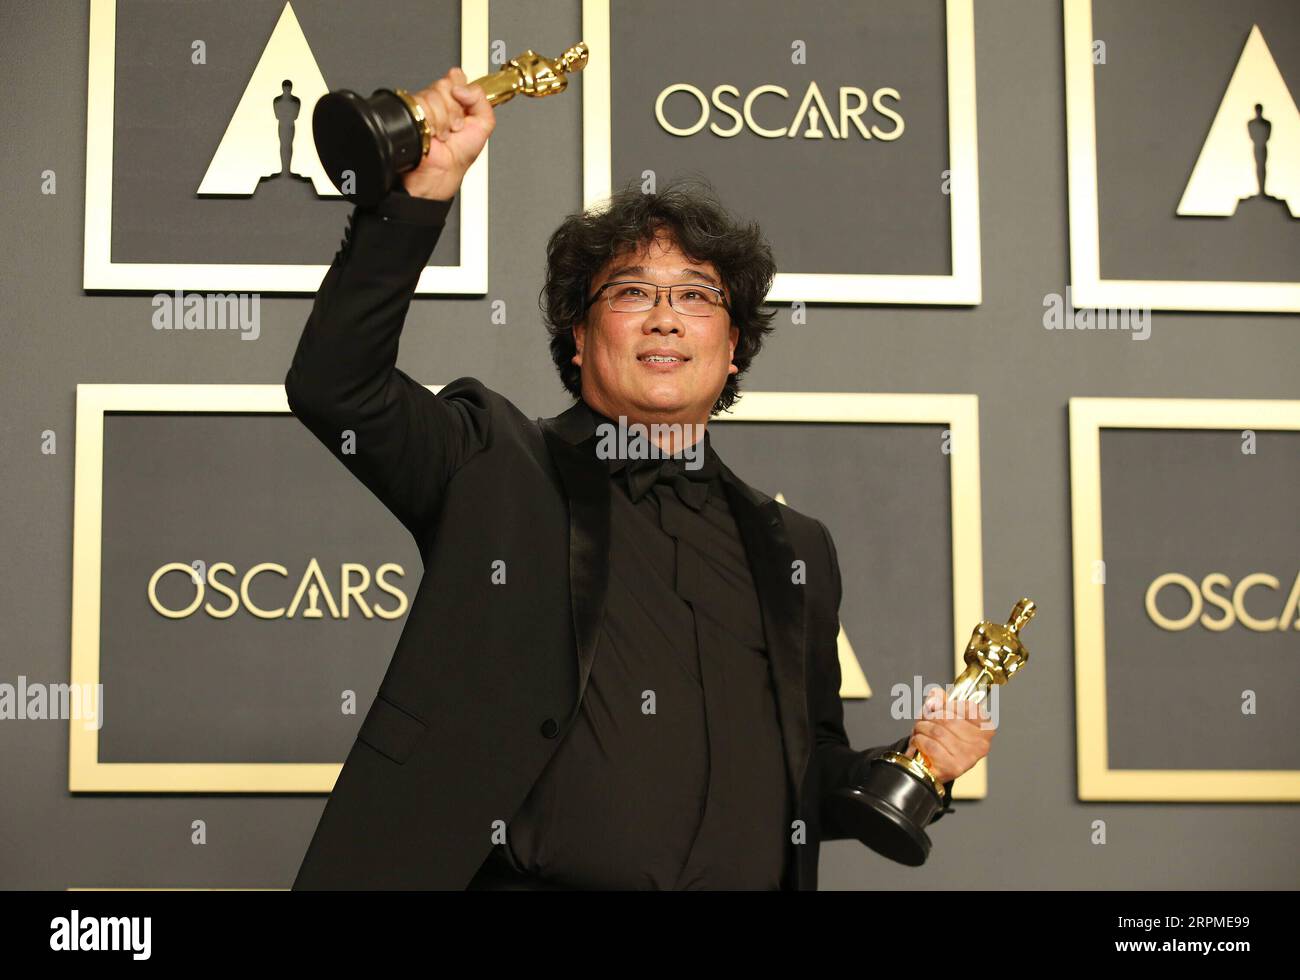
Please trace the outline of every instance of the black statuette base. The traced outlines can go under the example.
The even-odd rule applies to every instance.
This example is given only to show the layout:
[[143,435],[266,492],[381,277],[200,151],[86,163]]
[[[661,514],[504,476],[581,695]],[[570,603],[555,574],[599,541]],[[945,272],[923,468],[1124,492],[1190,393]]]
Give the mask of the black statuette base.
[[833,796],[828,803],[841,826],[871,849],[889,859],[908,866],[919,866],[925,863],[931,849],[931,841],[923,829],[944,807],[943,801],[923,780],[899,765],[877,758],[872,761],[861,785],[843,790]]
[[422,132],[403,100],[390,90],[380,88],[367,99],[350,90],[333,91],[320,98],[313,111],[313,134],[318,156],[326,173],[339,191],[348,199],[360,205],[373,206],[395,186],[400,174],[415,168],[422,159]]

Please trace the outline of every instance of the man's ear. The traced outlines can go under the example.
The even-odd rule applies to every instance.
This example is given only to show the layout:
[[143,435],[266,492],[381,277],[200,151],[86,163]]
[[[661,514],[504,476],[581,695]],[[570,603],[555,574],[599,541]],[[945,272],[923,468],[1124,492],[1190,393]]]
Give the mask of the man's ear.
[[580,367],[581,365],[581,350],[585,344],[585,320],[574,325],[572,329],[573,334],[577,351],[570,361]]
[[[733,326],[729,330],[729,340],[730,350],[729,359],[734,360],[735,352],[740,334],[739,327]],[[729,373],[738,373],[739,369],[733,362],[729,369]]]

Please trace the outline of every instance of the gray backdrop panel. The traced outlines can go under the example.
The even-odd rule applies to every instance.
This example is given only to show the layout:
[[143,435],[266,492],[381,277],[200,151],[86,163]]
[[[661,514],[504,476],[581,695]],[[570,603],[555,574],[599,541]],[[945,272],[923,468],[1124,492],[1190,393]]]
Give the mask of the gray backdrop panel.
[[[1160,574],[1177,571],[1198,583],[1210,572],[1223,572],[1235,583],[1250,573],[1270,573],[1282,582],[1280,594],[1258,586],[1243,600],[1247,610],[1259,620],[1279,615],[1300,569],[1300,523],[1296,517],[1296,489],[1300,484],[1300,432],[1259,431],[1256,454],[1243,454],[1240,431],[1103,430],[1101,442],[1103,549],[1106,565],[1105,603],[1107,690],[1110,766],[1119,769],[1300,769],[1300,718],[1293,709],[1297,631],[1255,632],[1238,623],[1219,633],[1196,624],[1183,631],[1167,631],[1150,620],[1144,606],[1147,587]],[[1158,609],[1172,620],[1186,615],[1192,603],[1184,590],[1172,586],[1161,590]],[[1256,691],[1259,711],[1252,715],[1242,713],[1242,693]],[[1206,603],[1205,614],[1220,620],[1223,611]]]
[[[948,164],[946,36],[943,0],[880,0],[791,6],[778,0],[711,3],[706,10],[691,0],[668,0],[650,5],[612,4],[612,156],[615,187],[651,168],[660,177],[691,170],[726,183],[728,203],[743,214],[760,214],[782,271],[806,273],[945,275],[951,274],[949,197],[941,191]],[[897,89],[902,99],[884,102],[905,118],[904,132],[896,141],[865,140],[854,130],[848,139],[765,138],[745,127],[734,137],[720,138],[707,127],[689,138],[672,135],[658,124],[653,107],[660,92],[673,83],[691,83],[708,97],[717,84],[734,84],[742,95],[724,100],[735,107],[759,84],[777,84],[791,93],[788,101],[769,94],[754,102],[754,116],[761,125],[774,130],[791,124],[811,80],[816,82],[832,113],[837,113],[840,86],[855,86],[870,94],[881,86]],[[665,118],[683,128],[698,119],[699,102],[687,93],[674,93],[665,103]],[[894,130],[894,122],[869,108],[862,116],[863,126]],[[807,64],[791,64],[792,43],[796,38],[807,43]],[[711,107],[711,122],[729,129],[734,120]]]
[[[219,573],[216,580],[238,590],[238,579],[259,562],[276,562],[288,568],[288,579],[269,571],[253,579],[249,595],[261,609],[288,608],[312,557],[316,559],[338,605],[341,562],[360,563],[371,573],[365,601],[392,610],[399,601],[373,584],[374,572],[385,562],[399,563],[407,575],[384,577],[412,599],[423,567],[413,540],[382,506],[295,418],[285,415],[114,414],[106,422],[100,661],[106,709],[100,739],[100,762],[342,762],[388,663],[404,620],[366,619],[354,603],[347,618],[334,619],[323,595],[316,602],[323,618],[305,619],[306,594],[292,618],[261,619],[241,607],[227,619],[213,618],[201,608],[181,620],[162,617],[149,603],[146,586],[153,571],[170,562],[233,563],[237,577]],[[195,584],[182,573],[170,572],[158,583],[157,596],[166,609],[181,610],[194,600]],[[346,689],[356,692],[357,715],[343,714],[341,695]],[[224,611],[230,599],[209,587],[204,602]]]
[[[1231,218],[1179,216],[1175,212],[1253,24],[1258,25],[1294,98],[1300,98],[1300,7],[1292,0],[1180,0],[1176,3],[1142,3],[1131,0],[1094,0],[1094,36],[1107,42],[1107,64],[1095,67],[1102,277],[1115,279],[1293,281],[1300,277],[1300,224],[1282,205],[1258,199],[1242,202]],[[1242,139],[1250,139],[1243,120]],[[1275,153],[1270,164],[1282,165]]]
[[[339,245],[349,205],[339,197],[318,197],[310,183],[283,176],[261,182],[252,197],[199,197],[196,193],[285,4],[271,0],[241,0],[183,4],[162,0],[119,0],[116,45],[112,259],[116,262],[328,264]],[[460,61],[460,0],[389,0],[381,18],[367,5],[298,0],[292,6],[329,89],[348,88],[367,96],[379,87],[423,88]],[[447,227],[430,261],[431,266],[457,263],[460,213],[458,202],[448,215]],[[207,42],[207,64],[191,64],[191,43],[197,38]],[[294,125],[310,127],[310,111],[301,109]],[[267,107],[267,125],[274,131],[278,126],[273,105]]]

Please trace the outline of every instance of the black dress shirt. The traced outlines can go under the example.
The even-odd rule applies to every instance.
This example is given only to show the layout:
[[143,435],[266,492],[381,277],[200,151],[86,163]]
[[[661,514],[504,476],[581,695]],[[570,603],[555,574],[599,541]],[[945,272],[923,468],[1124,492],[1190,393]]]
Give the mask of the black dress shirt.
[[[698,492],[677,491],[671,472],[655,483],[628,474],[673,462],[611,459],[611,569],[606,608],[591,675],[577,719],[507,829],[507,844],[497,844],[469,888],[698,889],[779,889],[794,817],[757,593],[706,430],[702,468],[683,471]],[[592,426],[613,421],[587,406]]]

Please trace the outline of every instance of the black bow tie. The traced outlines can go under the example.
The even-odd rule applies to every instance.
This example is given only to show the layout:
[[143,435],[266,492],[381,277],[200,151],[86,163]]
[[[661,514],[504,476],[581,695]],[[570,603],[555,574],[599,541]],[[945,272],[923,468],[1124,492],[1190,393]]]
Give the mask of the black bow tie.
[[686,467],[683,458],[655,458],[625,461],[623,474],[630,499],[635,503],[655,485],[661,483],[672,487],[682,502],[696,511],[701,511],[707,500],[710,482],[715,474],[707,453],[700,466],[693,469]]

